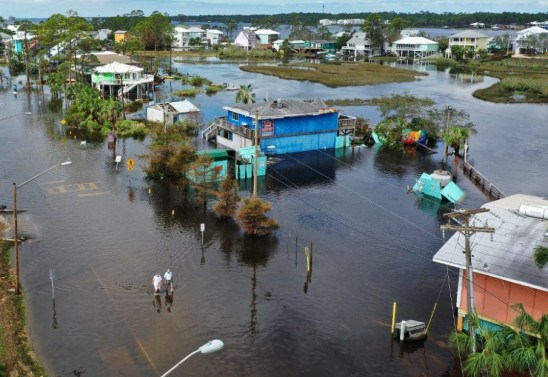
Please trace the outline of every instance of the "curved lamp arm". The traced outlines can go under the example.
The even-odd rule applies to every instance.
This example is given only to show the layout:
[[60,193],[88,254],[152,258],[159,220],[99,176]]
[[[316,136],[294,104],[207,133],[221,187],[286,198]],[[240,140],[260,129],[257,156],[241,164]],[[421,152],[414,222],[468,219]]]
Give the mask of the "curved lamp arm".
[[203,355],[204,354],[212,353],[220,350],[224,347],[224,343],[219,339],[215,339],[210,341],[194,351],[189,354],[170,369],[161,376],[162,377],[168,376],[170,373],[192,356],[200,351]]

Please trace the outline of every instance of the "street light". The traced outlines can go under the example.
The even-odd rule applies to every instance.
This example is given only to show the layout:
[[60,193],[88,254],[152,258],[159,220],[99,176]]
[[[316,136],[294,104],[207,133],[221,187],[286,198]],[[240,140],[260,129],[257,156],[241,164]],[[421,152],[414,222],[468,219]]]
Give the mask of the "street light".
[[224,343],[218,339],[214,339],[205,344],[196,350],[189,354],[170,369],[161,376],[162,377],[167,376],[181,364],[196,353],[200,352],[203,354],[207,354],[215,352],[220,350],[224,347]]
[[[454,109],[450,106],[447,106],[447,115],[445,129],[445,134],[447,134],[448,133],[450,120],[451,114],[452,113]],[[449,148],[447,141],[444,141],[444,150],[443,167],[445,170],[445,166],[447,162],[448,154],[448,146]]]
[[14,248],[16,267],[15,276],[16,274],[16,294],[20,294],[19,273],[19,266],[18,233],[17,210],[17,189],[55,168],[62,166],[70,165],[73,161],[67,160],[67,161],[57,164],[36,175],[35,176],[20,184],[13,183],[13,230],[14,244]]

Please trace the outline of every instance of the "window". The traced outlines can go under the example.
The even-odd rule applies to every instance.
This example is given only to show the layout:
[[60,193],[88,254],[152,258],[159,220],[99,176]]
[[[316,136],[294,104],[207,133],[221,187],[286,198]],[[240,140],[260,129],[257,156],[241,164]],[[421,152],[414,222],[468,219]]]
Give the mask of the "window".
[[240,120],[239,119],[239,114],[237,113],[232,112],[232,119],[236,121]]

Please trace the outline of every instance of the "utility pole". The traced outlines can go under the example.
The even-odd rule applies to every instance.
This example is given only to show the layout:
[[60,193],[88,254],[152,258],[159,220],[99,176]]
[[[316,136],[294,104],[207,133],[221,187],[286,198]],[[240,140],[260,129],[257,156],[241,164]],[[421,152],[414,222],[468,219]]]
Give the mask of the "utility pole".
[[257,176],[258,172],[258,160],[259,156],[258,149],[258,109],[255,115],[255,120],[254,141],[255,148],[254,151],[253,174],[253,197],[256,198],[257,196],[257,192],[258,180]]
[[[474,299],[474,289],[473,276],[472,257],[470,243],[470,237],[477,232],[494,233],[496,229],[485,226],[483,227],[475,227],[474,224],[470,225],[470,220],[475,214],[480,213],[489,212],[489,209],[485,208],[465,210],[443,214],[447,217],[459,223],[459,226],[451,225],[441,225],[440,227],[442,231],[446,230],[459,232],[464,235],[465,239],[465,255],[468,299],[467,306],[469,317],[474,316],[475,312]],[[469,332],[472,337],[472,352],[476,353],[475,332],[473,324],[471,320],[469,320]]]

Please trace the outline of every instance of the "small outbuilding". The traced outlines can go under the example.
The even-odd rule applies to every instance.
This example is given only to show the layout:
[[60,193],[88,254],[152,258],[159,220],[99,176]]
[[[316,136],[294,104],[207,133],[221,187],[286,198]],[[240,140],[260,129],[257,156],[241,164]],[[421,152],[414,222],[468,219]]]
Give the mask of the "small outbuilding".
[[165,123],[165,125],[172,125],[178,121],[189,120],[197,121],[200,111],[200,109],[186,99],[182,101],[160,103],[147,107],[146,116],[147,120],[157,122]]

